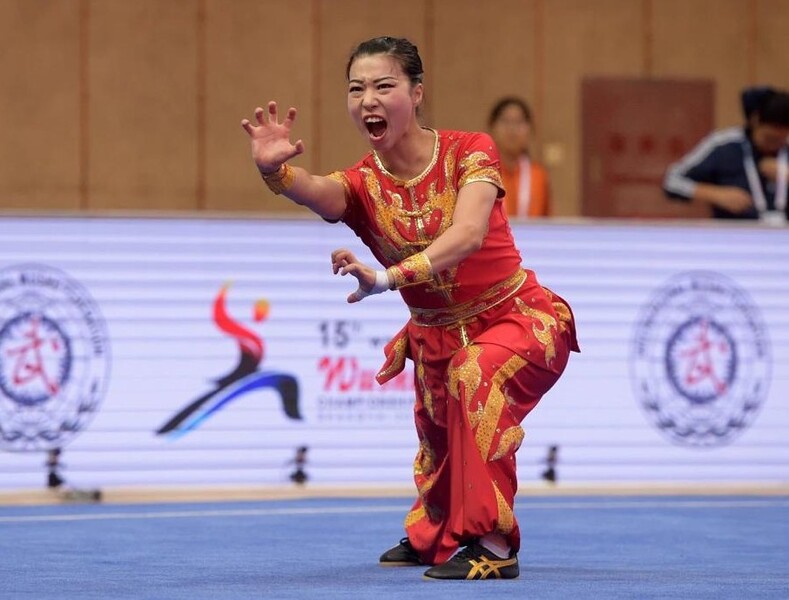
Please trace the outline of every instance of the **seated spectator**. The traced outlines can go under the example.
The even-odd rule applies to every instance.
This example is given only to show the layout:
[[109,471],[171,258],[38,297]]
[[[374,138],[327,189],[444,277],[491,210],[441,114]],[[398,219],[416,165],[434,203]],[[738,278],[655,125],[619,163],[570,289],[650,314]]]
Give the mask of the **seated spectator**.
[[670,198],[682,201],[702,202],[711,206],[714,217],[733,219],[760,219],[774,223],[787,223],[787,160],[789,153],[789,93],[768,87],[757,87],[743,90],[742,99],[745,125],[714,132],[704,139],[689,153],[667,170],[663,185],[664,190]]

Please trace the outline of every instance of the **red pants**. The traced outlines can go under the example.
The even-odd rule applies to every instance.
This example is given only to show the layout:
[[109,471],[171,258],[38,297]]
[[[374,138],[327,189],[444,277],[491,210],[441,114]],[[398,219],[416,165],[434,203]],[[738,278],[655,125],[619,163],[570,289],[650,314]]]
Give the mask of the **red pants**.
[[413,467],[418,496],[405,521],[408,539],[426,564],[439,564],[449,559],[459,546],[493,531],[504,535],[515,552],[520,548],[520,532],[513,508],[517,485],[515,454],[524,436],[520,423],[558,379],[566,366],[570,351],[577,350],[573,317],[565,302],[542,288],[528,285],[515,296],[466,322],[464,337],[459,326],[423,327],[411,322],[387,348],[403,347],[403,336],[407,336],[407,354],[414,361],[417,395],[415,407],[415,420],[420,447]]

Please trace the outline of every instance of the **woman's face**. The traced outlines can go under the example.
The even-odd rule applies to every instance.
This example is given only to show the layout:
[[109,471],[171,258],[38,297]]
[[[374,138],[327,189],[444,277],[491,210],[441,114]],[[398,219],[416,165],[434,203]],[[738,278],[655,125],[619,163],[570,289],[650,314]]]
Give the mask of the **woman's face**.
[[508,104],[500,113],[498,117],[491,126],[491,134],[501,153],[510,156],[516,156],[528,152],[531,136],[531,125],[524,114],[522,109],[517,104]]
[[402,136],[416,121],[416,107],[421,103],[423,92],[423,84],[412,85],[397,59],[387,54],[364,55],[354,60],[350,68],[348,88],[348,112],[355,125],[376,151],[386,151],[395,146]]

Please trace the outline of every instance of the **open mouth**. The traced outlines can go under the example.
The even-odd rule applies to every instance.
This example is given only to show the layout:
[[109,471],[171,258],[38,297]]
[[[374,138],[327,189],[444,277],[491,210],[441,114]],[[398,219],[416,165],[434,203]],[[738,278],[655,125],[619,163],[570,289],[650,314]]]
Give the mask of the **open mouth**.
[[373,139],[377,139],[383,136],[387,128],[387,122],[379,117],[371,116],[364,119],[364,123],[370,135]]

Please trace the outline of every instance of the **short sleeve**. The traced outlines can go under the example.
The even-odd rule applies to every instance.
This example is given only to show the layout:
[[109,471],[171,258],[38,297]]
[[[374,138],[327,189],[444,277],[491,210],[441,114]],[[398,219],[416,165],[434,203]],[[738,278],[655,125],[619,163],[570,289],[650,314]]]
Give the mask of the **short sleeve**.
[[497,197],[504,197],[504,189],[501,177],[499,153],[491,137],[484,133],[470,133],[459,147],[458,164],[458,189],[470,183],[481,181],[489,182],[499,189]]
[[342,185],[345,191],[346,201],[350,195],[351,190],[349,178],[344,171],[335,171],[330,173],[326,177],[331,180],[336,181]]
[[346,203],[345,213],[338,219],[329,219],[324,217],[323,220],[329,223],[335,223],[343,221],[346,213],[348,212],[348,206],[350,202],[351,195],[351,183],[345,171],[334,171],[325,176],[326,178],[337,182],[343,186]]
[[360,205],[364,186],[359,167],[353,167],[340,171],[334,171],[326,176],[340,183],[344,186],[346,201],[346,208],[344,213],[338,220],[348,225],[355,230],[358,224],[357,222],[361,217],[361,212]]

